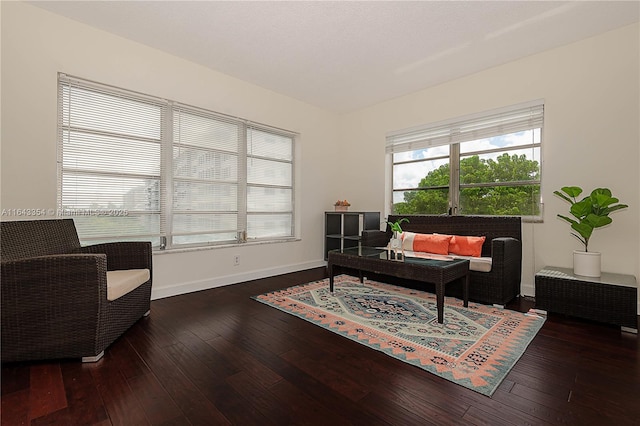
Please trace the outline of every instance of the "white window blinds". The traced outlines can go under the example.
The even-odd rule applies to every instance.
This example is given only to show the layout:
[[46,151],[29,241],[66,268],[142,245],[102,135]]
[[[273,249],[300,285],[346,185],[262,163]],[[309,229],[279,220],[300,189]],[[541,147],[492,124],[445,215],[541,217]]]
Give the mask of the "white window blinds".
[[173,144],[172,161],[173,165],[172,186],[172,245],[233,241],[237,238],[238,223],[239,175],[238,170],[242,134],[242,130],[238,123],[227,121],[216,115],[183,106],[177,105],[173,108]]
[[394,132],[387,134],[386,153],[396,153],[424,149],[430,147],[464,142],[541,127],[543,122],[543,100],[524,103],[492,111],[467,116]]
[[64,77],[59,80],[59,159],[61,174],[59,181],[59,209],[63,215],[74,217],[78,231],[86,241],[98,241],[115,238],[122,240],[146,238],[158,242],[160,234],[160,188],[163,103],[130,94],[117,93],[86,82]]
[[59,161],[58,200],[62,215],[74,217],[82,242],[140,239],[151,240],[156,247],[165,248],[235,243],[253,239],[280,239],[294,237],[293,168],[295,133],[282,130],[167,100],[140,94],[59,74]]
[[291,135],[268,132],[258,128],[250,127],[247,131],[247,222],[248,238],[263,238],[271,234],[278,236],[291,235],[293,228],[293,169],[294,141]]

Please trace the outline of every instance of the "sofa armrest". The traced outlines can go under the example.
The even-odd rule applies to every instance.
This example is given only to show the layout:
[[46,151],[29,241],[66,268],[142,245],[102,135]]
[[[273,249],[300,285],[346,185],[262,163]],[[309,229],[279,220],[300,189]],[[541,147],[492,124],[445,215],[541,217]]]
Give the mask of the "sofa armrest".
[[511,293],[514,297],[520,294],[520,289],[522,269],[522,250],[521,241],[514,238],[506,237],[492,239],[492,268],[497,274],[502,283],[510,288]]
[[152,272],[152,248],[150,242],[136,241],[120,242],[104,243],[81,247],[79,250],[82,253],[105,254],[107,259],[107,269],[110,271],[114,270],[135,269],[148,269]]
[[491,242],[491,256],[494,262],[507,262],[512,261],[521,262],[521,242],[515,238],[507,237],[501,237],[499,238],[494,238]]
[[363,230],[361,237],[361,245],[368,247],[379,247],[386,246],[389,242],[390,237],[388,235],[385,231],[377,230]]

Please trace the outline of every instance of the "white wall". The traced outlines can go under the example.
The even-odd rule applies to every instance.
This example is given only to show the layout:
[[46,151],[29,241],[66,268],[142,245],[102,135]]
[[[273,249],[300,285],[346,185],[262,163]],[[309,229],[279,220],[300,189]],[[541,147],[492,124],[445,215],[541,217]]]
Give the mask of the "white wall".
[[595,231],[590,242],[590,250],[602,252],[602,270],[640,276],[639,263],[640,250],[639,215],[640,208],[639,171],[639,95],[639,32],[637,23],[606,34],[532,56],[367,108],[341,117],[341,132],[349,143],[343,146],[344,158],[362,165],[349,173],[344,192],[355,194],[353,202],[366,204],[369,208],[389,212],[383,189],[387,183],[382,172],[385,167],[384,143],[387,132],[542,98],[545,102],[545,122],[542,155],[542,189],[544,205],[544,223],[528,223],[523,226],[523,294],[534,295],[534,273],[546,265],[572,267],[572,250],[581,248],[579,242],[570,236],[570,227],[556,217],[556,213],[568,213],[568,206],[552,192],[565,185],[577,185],[589,190],[599,186],[609,187],[629,208],[612,214],[613,224]]
[[[295,242],[256,245],[154,255],[154,298],[312,267],[323,265],[323,211],[329,209],[337,196],[332,190],[326,167],[338,141],[336,134],[336,115],[167,54],[47,12],[27,4],[15,2],[2,2],[2,130],[1,207],[5,209],[56,208],[56,165],[57,73],[61,72],[145,93],[170,99],[298,132],[302,135],[297,151],[298,171],[296,175],[298,215],[297,223],[301,239]],[[234,255],[240,255],[240,266],[233,266]]]
[[[524,247],[523,294],[533,294],[533,273],[545,265],[571,266],[571,252],[580,246],[570,235],[568,226],[555,217],[568,207],[551,192],[565,185],[579,185],[589,189],[599,185],[608,187],[631,208],[613,214],[614,223],[606,229],[597,230],[591,242],[592,249],[603,253],[603,269],[640,276],[640,187],[639,33],[637,24],[481,72],[339,117],[333,114],[164,53],[64,18],[23,3],[1,2],[2,51],[1,208],[55,208],[56,193],[56,76],[58,71],[301,132],[296,183],[301,192],[297,196],[301,241],[154,255],[154,298],[322,265],[323,251],[323,213],[336,199],[348,198],[355,210],[385,210],[384,141],[387,132],[540,98],[546,99],[543,164],[544,223],[524,225]],[[232,259],[236,254],[241,256],[241,265],[234,267]]]

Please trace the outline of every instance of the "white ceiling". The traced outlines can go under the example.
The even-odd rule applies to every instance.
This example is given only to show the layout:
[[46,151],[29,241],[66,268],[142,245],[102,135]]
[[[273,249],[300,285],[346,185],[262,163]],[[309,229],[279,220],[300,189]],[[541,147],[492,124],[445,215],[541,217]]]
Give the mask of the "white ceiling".
[[181,57],[254,84],[335,112],[345,112],[361,108],[539,52],[602,33],[640,20],[640,2],[582,1],[560,2],[537,1],[243,1],[34,1],[30,4]]

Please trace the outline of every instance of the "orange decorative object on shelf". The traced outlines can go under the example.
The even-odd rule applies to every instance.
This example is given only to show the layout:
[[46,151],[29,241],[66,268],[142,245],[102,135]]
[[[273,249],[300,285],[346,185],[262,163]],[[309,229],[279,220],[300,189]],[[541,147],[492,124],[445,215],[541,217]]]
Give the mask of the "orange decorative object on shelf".
[[339,200],[334,203],[335,211],[348,211],[348,209],[350,205],[350,204],[346,199],[344,200]]

